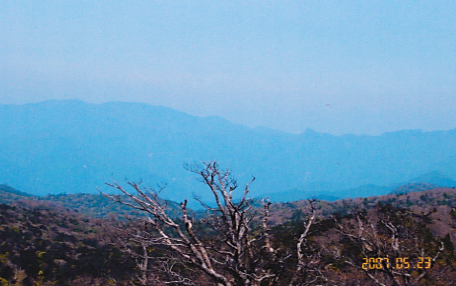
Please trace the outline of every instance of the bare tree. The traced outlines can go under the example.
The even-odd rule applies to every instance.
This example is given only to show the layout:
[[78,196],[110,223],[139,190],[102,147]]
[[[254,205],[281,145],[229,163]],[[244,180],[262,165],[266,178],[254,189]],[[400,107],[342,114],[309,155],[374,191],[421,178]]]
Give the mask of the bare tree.
[[194,285],[190,279],[182,277],[175,266],[179,258],[176,257],[165,248],[161,247],[162,245],[161,241],[149,228],[143,221],[127,216],[127,220],[121,221],[114,219],[107,221],[102,221],[104,231],[99,239],[105,243],[115,246],[134,260],[137,270],[137,274],[134,280],[138,281],[140,285],[149,285],[159,283],[185,285]]
[[[115,201],[141,211],[148,213],[150,217],[141,220],[152,228],[148,233],[135,233],[130,235],[131,239],[138,239],[136,242],[145,247],[141,260],[147,263],[148,259],[147,252],[148,243],[158,244],[164,246],[175,254],[181,263],[200,269],[218,285],[230,286],[239,285],[274,285],[278,284],[284,261],[291,255],[286,255],[279,249],[275,249],[271,242],[268,225],[270,201],[264,201],[260,228],[252,230],[252,224],[257,221],[258,214],[252,207],[251,201],[248,197],[249,187],[254,178],[245,186],[242,197],[236,200],[233,192],[238,188],[237,183],[230,175],[230,170],[221,171],[216,162],[204,163],[204,168],[188,168],[199,176],[210,189],[215,201],[215,206],[210,206],[199,200],[200,204],[206,209],[207,214],[204,218],[197,220],[192,218],[187,207],[187,200],[181,203],[181,219],[172,218],[167,212],[167,203],[159,198],[157,193],[152,189],[147,189],[140,187],[140,183],[127,183],[136,190],[136,194],[131,193],[115,182],[108,185],[121,191],[125,196],[103,194]],[[300,274],[304,271],[304,255],[302,251],[309,230],[315,219],[315,209],[311,201],[312,211],[310,218],[305,224],[305,230],[300,237],[297,244],[298,258],[298,263],[295,276],[289,285],[305,285],[297,282]],[[184,281],[190,285],[191,279],[177,272],[173,272],[175,284],[184,285]],[[203,226],[209,226],[210,234],[204,233]],[[171,278],[166,284],[173,283]],[[147,278],[142,275],[142,281]]]
[[[308,244],[307,238],[309,234],[310,229],[314,222],[316,217],[316,212],[314,204],[314,200],[309,200],[309,204],[311,209],[311,214],[308,220],[304,224],[304,230],[300,236],[296,245],[297,249],[297,267],[289,286],[298,285],[315,285],[315,282],[319,279],[326,277],[321,273],[319,265],[321,265],[321,253],[316,249],[312,246]],[[312,274],[310,279],[306,279],[309,274]],[[311,249],[311,251],[304,251],[305,249],[307,250]]]

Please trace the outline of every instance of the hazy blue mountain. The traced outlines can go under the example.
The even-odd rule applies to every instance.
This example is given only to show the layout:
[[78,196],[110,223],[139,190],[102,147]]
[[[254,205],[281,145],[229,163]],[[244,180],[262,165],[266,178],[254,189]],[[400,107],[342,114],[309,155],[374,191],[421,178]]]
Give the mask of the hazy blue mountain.
[[437,188],[450,187],[456,187],[456,181],[448,177],[440,171],[434,171],[422,175],[412,179],[407,182],[398,184],[395,186],[394,190],[389,193],[394,194],[406,193],[411,192],[424,191]]
[[19,196],[28,197],[32,197],[32,195],[15,189],[9,186],[4,184],[0,184],[0,191],[5,192]]
[[256,180],[251,186],[251,196],[260,196],[287,192],[289,200],[301,199],[308,194],[314,196],[348,197],[352,194],[370,192],[365,188],[355,192],[355,188],[366,185],[389,186],[412,179],[423,174],[437,170],[451,177],[456,177],[456,130],[428,132],[412,130],[388,133],[378,136],[364,136],[352,135],[336,136],[319,133],[309,130],[299,135],[263,128],[250,128],[232,123],[219,117],[196,117],[168,108],[138,103],[119,102],[102,104],[91,104],[78,101],[48,101],[40,103],[21,105],[0,105],[0,182],[32,194],[96,192],[96,186],[106,191],[105,182],[132,180],[143,180],[145,186],[161,183],[169,184],[162,196],[180,202],[183,197],[191,198],[194,191],[204,197],[208,194],[207,188],[196,180],[197,176],[183,168],[183,164],[213,160],[217,160],[223,168],[229,167],[241,186],[255,176]]
[[309,199],[314,199],[330,201],[335,201],[342,198],[344,196],[339,196],[335,195],[331,192],[323,191],[305,191],[298,189],[287,190],[287,191],[271,193],[264,194],[262,197],[268,197],[271,202],[286,202],[302,200]]
[[[371,184],[364,185],[354,188],[338,191],[330,191],[320,188],[317,185],[309,186],[309,188],[314,190],[314,192],[307,192],[302,190],[296,189],[278,193],[267,194],[272,201],[288,201],[299,200],[309,198],[314,198],[324,200],[333,201],[342,198],[351,197],[349,198],[376,196],[380,196],[390,194],[399,194],[411,192],[431,190],[432,189],[447,187],[456,187],[456,181],[446,176],[442,172],[434,171],[422,175],[405,182],[398,183],[391,186],[383,186]],[[326,188],[330,189],[337,190],[338,188],[336,183],[332,187]]]
[[440,188],[440,186],[427,183],[410,183],[408,184],[399,186],[389,193],[390,194],[403,194],[411,192],[417,192],[430,190]]
[[441,187],[456,187],[456,181],[448,177],[444,174],[442,172],[436,171],[432,171],[434,172],[427,173],[418,177],[414,178],[407,183],[426,183],[435,185]]
[[308,188],[315,191],[304,191],[300,189],[295,189],[283,192],[279,192],[275,193],[267,194],[271,201],[276,202],[277,201],[283,202],[301,200],[306,199],[313,198],[321,200],[333,201],[344,198],[355,198],[360,197],[379,196],[388,194],[392,192],[393,188],[388,186],[382,186],[371,184],[364,185],[357,187],[348,189],[340,190],[336,183],[332,186],[326,185],[322,187],[315,186],[312,188],[309,183]]
[[381,186],[370,184],[366,185],[365,185],[355,188],[353,188],[336,193],[333,195],[338,195],[345,198],[347,197],[354,198],[361,197],[361,198],[365,197],[374,196],[380,196],[388,194],[392,189],[391,187],[385,186]]

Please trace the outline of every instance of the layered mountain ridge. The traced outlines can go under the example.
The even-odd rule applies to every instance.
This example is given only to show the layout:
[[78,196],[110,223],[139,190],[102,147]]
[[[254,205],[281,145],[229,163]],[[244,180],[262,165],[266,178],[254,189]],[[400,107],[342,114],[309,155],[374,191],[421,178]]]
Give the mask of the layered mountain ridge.
[[[63,100],[21,105],[0,105],[0,181],[28,193],[39,195],[66,193],[95,193],[98,189],[109,191],[104,182],[143,181],[144,186],[154,186],[158,183],[168,185],[162,194],[165,198],[177,201],[197,195],[205,197],[210,190],[195,179],[197,175],[185,169],[184,165],[190,165],[204,161],[218,161],[222,168],[230,168],[241,186],[255,176],[256,180],[251,186],[251,195],[258,197],[269,195],[278,200],[297,200],[312,196],[329,196],[333,198],[378,195],[392,191],[400,184],[431,172],[438,172],[451,183],[456,176],[456,130],[427,132],[412,130],[387,133],[379,136],[346,135],[335,136],[310,130],[298,135],[262,128],[250,128],[232,123],[220,117],[196,117],[169,108],[137,103],[114,102],[102,104],[92,104],[79,101]],[[446,187],[453,187],[452,183],[442,185],[424,182]],[[377,186],[375,191],[366,186]]]

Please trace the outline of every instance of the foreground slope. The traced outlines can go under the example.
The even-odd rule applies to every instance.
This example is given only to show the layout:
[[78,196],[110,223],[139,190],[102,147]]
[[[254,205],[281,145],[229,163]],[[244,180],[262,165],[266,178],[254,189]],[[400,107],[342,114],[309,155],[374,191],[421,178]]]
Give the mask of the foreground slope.
[[[381,255],[393,255],[390,248],[391,233],[381,222],[391,222],[399,231],[399,244],[403,252],[402,257],[408,257],[413,266],[420,266],[416,251],[421,251],[423,257],[436,257],[429,268],[405,269],[396,270],[399,285],[410,285],[404,277],[417,277],[424,273],[415,285],[452,285],[456,280],[456,255],[454,247],[456,240],[456,188],[442,188],[420,192],[343,200],[333,202],[315,201],[317,220],[311,229],[309,239],[305,244],[308,275],[315,278],[314,282],[325,283],[329,285],[377,285],[368,274],[388,285],[392,285],[388,272],[371,269],[362,268],[364,257],[380,257],[374,248],[367,248],[359,234],[357,217],[367,222],[379,220],[375,230],[380,238],[385,237]],[[119,238],[137,231],[145,223],[122,222],[104,219],[95,219],[67,209],[54,203],[35,200],[28,195],[10,204],[0,204],[0,283],[24,285],[141,285],[137,277],[141,273],[136,254],[141,254],[141,248],[132,241],[127,244],[119,244]],[[296,261],[296,243],[310,212],[308,201],[271,204],[270,216],[271,238],[272,248],[290,254],[282,266],[280,285],[287,285],[293,275],[292,270]],[[172,279],[161,272],[163,255],[167,250],[151,244],[149,252],[151,256],[148,273],[149,279]],[[175,269],[202,285],[213,285],[200,270],[186,268],[175,261]],[[205,232],[203,240],[216,242],[223,237],[217,237],[210,228],[194,227],[199,231]],[[252,227],[261,231],[261,221],[254,220]],[[365,224],[365,230],[371,231],[369,224]],[[58,198],[62,203],[68,200]]]

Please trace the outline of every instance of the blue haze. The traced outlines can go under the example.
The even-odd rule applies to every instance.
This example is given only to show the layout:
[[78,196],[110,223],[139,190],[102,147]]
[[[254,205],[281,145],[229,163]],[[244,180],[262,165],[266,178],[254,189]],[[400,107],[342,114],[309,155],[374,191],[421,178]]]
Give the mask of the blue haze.
[[[302,199],[309,196],[327,195],[338,196],[351,196],[344,190],[370,185],[389,187],[433,171],[439,171],[452,178],[456,178],[456,130],[426,132],[415,130],[386,133],[380,136],[354,135],[335,136],[310,130],[298,135],[265,128],[252,128],[234,124],[219,117],[196,117],[166,107],[152,106],[146,104],[117,102],[101,104],[91,104],[80,101],[68,100],[21,105],[0,105],[0,182],[29,193],[42,195],[52,193],[96,192],[96,187],[106,190],[105,182],[117,181],[124,184],[126,179],[135,181],[144,180],[144,186],[153,186],[157,183],[168,183],[162,196],[179,201],[185,198],[193,198],[193,192],[207,198],[208,189],[196,181],[196,175],[184,169],[183,164],[215,160],[224,168],[231,168],[241,187],[255,175],[256,180],[252,185],[251,195],[260,197],[273,193],[287,193],[286,199]],[[368,188],[364,188],[364,196],[371,195]],[[371,191],[388,189],[372,187]]]

